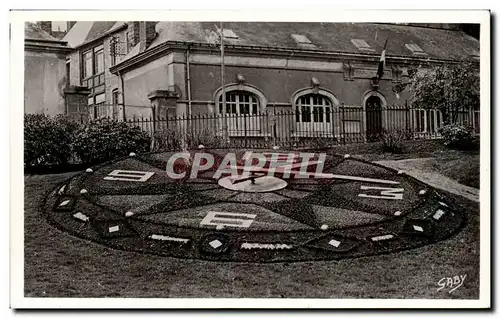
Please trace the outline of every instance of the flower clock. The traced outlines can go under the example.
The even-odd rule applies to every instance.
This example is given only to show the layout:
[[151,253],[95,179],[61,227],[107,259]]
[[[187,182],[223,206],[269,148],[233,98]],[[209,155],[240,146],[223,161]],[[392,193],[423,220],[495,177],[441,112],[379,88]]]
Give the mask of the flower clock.
[[225,261],[250,262],[282,262],[313,260],[334,260],[393,252],[422,246],[448,238],[460,229],[464,223],[464,214],[435,189],[408,176],[402,171],[396,171],[354,158],[320,153],[238,151],[236,152],[201,148],[194,151],[136,154],[89,169],[53,189],[44,201],[44,211],[50,223],[60,229],[76,236],[122,250],[173,257]]

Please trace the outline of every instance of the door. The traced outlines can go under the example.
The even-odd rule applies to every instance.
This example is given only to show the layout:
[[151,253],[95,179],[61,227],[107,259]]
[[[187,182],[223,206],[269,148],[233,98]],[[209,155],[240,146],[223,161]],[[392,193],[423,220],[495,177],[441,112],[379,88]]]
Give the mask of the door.
[[367,141],[378,141],[381,135],[383,129],[382,124],[382,112],[381,101],[379,97],[375,96],[372,96],[367,99],[366,104],[366,127]]

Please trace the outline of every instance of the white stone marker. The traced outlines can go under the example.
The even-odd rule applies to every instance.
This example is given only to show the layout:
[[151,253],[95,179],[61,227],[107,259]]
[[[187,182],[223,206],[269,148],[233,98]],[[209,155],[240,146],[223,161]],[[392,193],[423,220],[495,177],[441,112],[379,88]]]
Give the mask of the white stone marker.
[[80,220],[85,222],[89,221],[89,217],[80,212],[79,212],[75,214],[74,213],[73,217]]
[[209,245],[213,247],[215,249],[223,245],[222,244],[219,240],[214,240],[210,242]]
[[372,241],[381,241],[391,239],[395,236],[391,234],[385,234],[387,235],[376,236],[371,238]]
[[416,231],[423,232],[424,231],[422,227],[421,226],[413,225],[413,229]]
[[433,217],[435,220],[439,220],[445,213],[446,212],[440,209],[438,209],[433,216]]
[[330,240],[328,244],[337,248],[341,243],[340,241],[333,239],[331,240]]

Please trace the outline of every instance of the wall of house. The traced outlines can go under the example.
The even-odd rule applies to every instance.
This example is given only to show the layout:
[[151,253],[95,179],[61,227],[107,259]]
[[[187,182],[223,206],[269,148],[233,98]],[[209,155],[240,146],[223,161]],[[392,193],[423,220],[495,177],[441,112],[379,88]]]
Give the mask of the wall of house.
[[[361,105],[366,92],[372,89],[370,77],[376,73],[376,65],[367,64],[358,66],[364,72],[352,80],[344,80],[343,62],[318,63],[315,68],[307,69],[311,65],[306,61],[299,61],[289,62],[295,67],[274,67],[270,64],[276,59],[265,59],[261,58],[251,65],[234,65],[226,62],[225,71],[225,84],[236,83],[236,77],[239,73],[245,77],[245,83],[256,87],[262,91],[270,104],[279,103],[291,104],[292,95],[299,90],[311,86],[311,78],[315,77],[319,80],[321,88],[331,91],[342,104],[349,105]],[[214,94],[221,86],[221,69],[219,64],[205,64],[192,62],[190,67],[191,71],[191,79],[192,99],[199,101],[212,101]],[[407,92],[401,92],[399,100],[392,90],[394,84],[391,78],[383,78],[380,83],[379,91],[383,94],[389,104],[400,103],[408,98]]]
[[24,105],[25,113],[43,113],[52,116],[65,113],[65,106],[63,90],[66,85],[66,75],[65,56],[59,55],[54,53],[25,51],[25,74]]
[[[366,119],[363,114],[363,104],[369,92],[373,92],[371,79],[376,73],[376,63],[351,63],[354,68],[350,73],[346,73],[343,61],[304,60],[281,58],[227,56],[225,60],[225,84],[237,83],[237,74],[244,75],[246,85],[250,85],[261,91],[267,100],[267,109],[273,112],[294,111],[292,98],[297,91],[311,87],[311,78],[316,78],[320,83],[320,88],[334,93],[340,104],[344,103],[349,109],[342,115],[343,121],[338,113],[334,119],[332,133],[338,135],[342,132],[363,133],[366,129]],[[147,97],[153,90],[167,90],[173,86],[180,96],[177,106],[177,115],[187,115],[188,100],[185,52],[175,52],[155,60],[124,74],[125,90],[125,104],[144,106],[144,108],[128,106],[127,111],[127,118],[151,116],[150,102]],[[221,77],[220,56],[207,54],[193,53],[190,59],[191,115],[201,117],[200,122],[209,122],[210,127],[221,127],[222,123],[208,118],[217,113],[214,98],[221,85]],[[401,92],[398,99],[392,89],[396,83],[390,63],[386,68],[386,72],[380,84],[377,94],[384,97],[388,106],[403,105],[408,97],[408,92]],[[401,111],[386,111],[381,115],[384,127],[404,127],[406,123]],[[292,137],[297,125],[294,116],[280,116],[276,123],[281,135],[288,135]],[[271,118],[263,116],[257,120],[263,136],[270,136],[273,129]],[[407,82],[406,67],[401,67],[401,75],[397,80]]]
[[[112,36],[116,36],[123,47],[122,48],[122,55],[117,55],[116,60],[116,64],[124,57],[125,51],[124,47],[126,30],[121,30],[105,37],[100,41],[93,42],[83,46],[66,56],[70,61],[70,85],[80,86],[81,84],[82,53],[85,51],[101,44],[103,44],[105,76],[105,104],[110,106],[105,106],[108,112],[108,116],[115,118],[121,118],[122,109],[118,105],[117,107],[111,106],[113,103],[113,96],[112,92],[116,89],[121,92],[119,77],[111,73],[108,69],[113,66],[112,57],[110,51],[110,45]],[[118,102],[122,103],[121,95],[120,93]]]
[[[104,38],[103,44],[104,56],[105,78],[105,101],[107,113],[108,117],[118,119],[122,119],[123,114],[123,110],[122,106],[114,105],[113,100],[113,90],[117,90],[119,92],[118,99],[118,103],[122,103],[120,80],[118,76],[113,74],[109,71],[109,68],[114,65],[110,47],[113,36],[117,38],[117,40],[120,44],[123,51],[120,53],[125,54],[125,40],[126,34],[125,30],[121,30],[123,31],[116,32]],[[115,65],[120,62],[120,60],[126,55],[116,55]]]
[[[148,98],[148,94],[156,90],[168,90],[169,86],[174,85],[174,74],[172,60],[172,56],[164,56],[140,67],[123,74],[125,97],[125,101],[127,116],[127,118],[146,116],[152,116],[151,103]],[[179,81],[183,79],[183,77],[179,77]]]

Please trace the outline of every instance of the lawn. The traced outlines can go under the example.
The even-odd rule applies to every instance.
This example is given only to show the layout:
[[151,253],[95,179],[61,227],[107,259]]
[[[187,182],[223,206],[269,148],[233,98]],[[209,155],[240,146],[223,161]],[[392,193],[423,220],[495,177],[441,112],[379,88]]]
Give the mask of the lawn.
[[343,154],[348,153],[356,157],[371,161],[392,160],[399,160],[421,158],[420,162],[414,162],[421,170],[440,173],[464,185],[476,188],[479,188],[480,165],[479,155],[479,151],[466,151],[452,150],[445,147],[441,140],[421,140],[417,141],[407,141],[403,152],[399,154],[395,154],[382,151],[381,143],[352,144],[333,148],[332,152],[339,154]]
[[[452,200],[466,212],[468,221],[464,229],[450,239],[420,248],[386,255],[333,261],[261,264],[250,263],[226,263],[164,257],[114,250],[101,245],[77,238],[56,229],[47,223],[39,208],[46,191],[73,174],[25,176],[25,296],[30,297],[234,297],[263,297],[360,298],[478,298],[479,274],[479,209],[478,204],[457,196],[450,196]],[[437,291],[439,280],[445,277],[467,274],[464,285],[450,294],[445,290]]]

